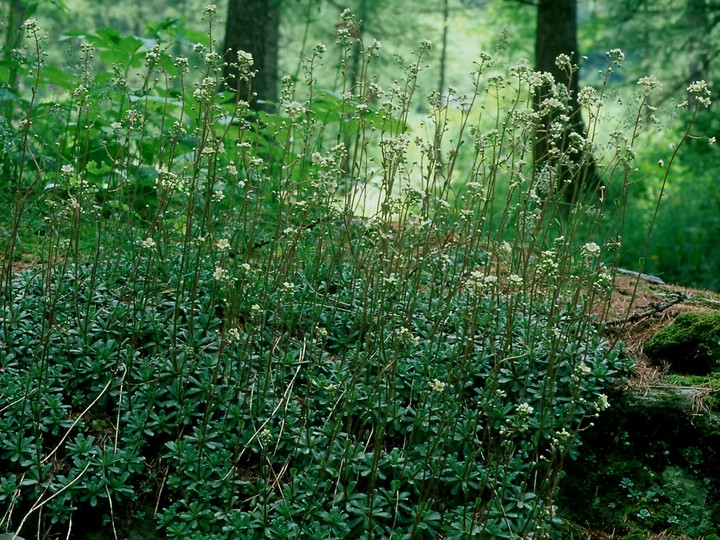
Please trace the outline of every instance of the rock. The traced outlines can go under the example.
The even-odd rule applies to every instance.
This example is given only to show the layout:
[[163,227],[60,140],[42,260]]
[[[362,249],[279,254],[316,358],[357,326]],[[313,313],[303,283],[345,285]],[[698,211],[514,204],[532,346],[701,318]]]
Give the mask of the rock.
[[633,277],[641,279],[650,283],[661,285],[665,285],[664,281],[658,277],[651,275],[637,272],[621,268],[617,268],[616,273]]
[[561,512],[574,523],[597,530],[613,531],[613,537],[628,537],[632,534],[642,534],[637,538],[646,538],[646,531],[663,530],[679,535],[667,538],[714,538],[710,535],[720,529],[720,415],[701,401],[707,398],[707,388],[657,383],[645,389],[626,389],[611,396],[611,407],[596,420],[595,426],[582,434],[583,445],[576,460],[567,461],[565,469],[566,477],[561,481],[558,501]]
[[680,313],[672,324],[660,330],[645,342],[643,350],[648,357],[656,364],[667,363],[671,371],[678,374],[699,375],[705,375],[720,370],[720,312],[714,311],[692,311]]

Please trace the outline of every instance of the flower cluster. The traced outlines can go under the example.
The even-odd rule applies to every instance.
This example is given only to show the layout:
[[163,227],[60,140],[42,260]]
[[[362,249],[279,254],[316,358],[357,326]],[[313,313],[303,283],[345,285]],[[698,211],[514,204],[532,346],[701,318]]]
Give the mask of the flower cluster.
[[660,88],[660,84],[656,77],[651,75],[649,76],[645,76],[640,78],[637,83],[641,88],[641,90],[644,95],[648,95],[652,90]]
[[561,54],[556,57],[555,61],[555,65],[560,69],[569,73],[573,72],[573,67],[570,56],[566,54]]
[[401,344],[406,346],[419,344],[420,338],[416,336],[406,327],[402,326],[394,331],[395,339]]
[[241,335],[240,330],[237,328],[231,328],[226,331],[226,341],[229,343],[237,343],[240,341]]
[[306,108],[300,103],[296,101],[292,101],[285,105],[286,112],[291,120],[297,120],[301,116],[306,113]]
[[707,109],[711,104],[711,92],[705,80],[701,80],[694,82],[687,87],[687,91],[693,96],[694,100],[701,104]]
[[596,410],[600,412],[604,411],[610,407],[610,404],[607,395],[603,394],[599,394],[598,399],[598,400],[595,405]]
[[146,53],[144,61],[146,67],[151,68],[160,60],[162,50],[161,52],[160,46],[156,44]]
[[217,86],[215,79],[207,77],[203,80],[193,94],[194,98],[199,102],[205,104],[210,102],[213,98],[215,94],[215,90]]
[[476,270],[471,273],[467,280],[467,284],[475,289],[478,293],[482,294],[491,291],[496,287],[498,280],[497,276],[493,275],[486,275],[483,271]]
[[156,245],[156,243],[153,238],[149,237],[148,237],[142,241],[141,244],[143,248],[148,249],[153,249]]
[[406,156],[411,140],[408,134],[400,134],[399,136],[383,139],[380,143],[385,159],[389,162],[401,163],[405,162]]
[[213,273],[213,278],[218,281],[222,281],[226,280],[228,275],[226,270],[224,269],[220,266],[216,266]]
[[248,79],[254,75],[252,68],[254,64],[254,60],[251,53],[241,50],[237,50],[237,64],[239,73],[239,77],[244,80]]
[[170,191],[175,190],[184,191],[185,187],[186,187],[184,179],[180,176],[164,167],[157,168],[156,186],[164,190]]
[[612,65],[619,67],[621,66],[625,58],[624,52],[620,48],[616,48],[606,52],[606,57],[611,64],[608,68],[609,71],[612,71]]
[[23,27],[25,31],[29,34],[35,34],[39,32],[39,24],[36,18],[29,18],[23,23]]
[[598,106],[602,103],[599,99],[597,95],[597,91],[594,87],[586,86],[579,90],[577,96],[577,100],[580,105],[585,107],[590,108]]
[[534,411],[533,407],[527,403],[522,403],[516,407],[516,411],[519,417],[526,417],[531,415]]
[[595,257],[601,253],[601,247],[597,243],[593,242],[588,242],[582,246],[581,251],[583,257],[587,258],[591,258]]
[[217,248],[222,254],[230,249],[230,242],[225,238],[221,238],[217,243]]

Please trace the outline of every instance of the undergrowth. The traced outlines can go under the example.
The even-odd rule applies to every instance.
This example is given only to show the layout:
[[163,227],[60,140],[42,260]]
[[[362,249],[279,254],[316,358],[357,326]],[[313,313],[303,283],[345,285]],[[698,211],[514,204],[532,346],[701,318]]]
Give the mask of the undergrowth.
[[[607,307],[622,233],[624,198],[633,174],[632,147],[641,124],[612,137],[605,163],[608,187],[565,209],[565,192],[578,177],[595,143],[562,129],[570,120],[567,90],[522,62],[504,71],[486,54],[476,63],[474,95],[430,95],[425,138],[408,123],[419,73],[432,44],[424,41],[401,79],[384,88],[370,74],[380,43],[363,46],[360,83],[337,93],[316,87],[315,76],[329,50],[319,44],[303,59],[303,81],[285,80],[275,113],[251,111],[250,98],[222,91],[222,57],[215,52],[213,6],[205,11],[210,31],[187,57],[171,57],[169,43],[143,41],[108,31],[73,35],[80,55],[77,68],[61,75],[44,64],[42,33],[33,19],[25,23],[28,46],[23,55],[7,59],[24,77],[3,128],[11,152],[4,154],[2,190],[13,202],[5,216],[0,366],[0,532],[81,537],[99,529],[116,536],[133,521],[149,517],[167,538],[502,538],[563,536],[554,501],[567,459],[579,453],[582,433],[609,404],[606,391],[632,367],[620,344],[605,342],[598,322]],[[612,50],[599,89],[583,89],[581,101],[595,133],[607,78],[621,63],[623,53]],[[340,31],[336,50],[345,82],[354,38]],[[544,167],[533,167],[532,142],[539,135],[550,141]],[[637,107],[641,113],[655,82],[641,79]],[[31,251],[40,263],[19,273],[13,263]],[[252,57],[238,54],[239,76],[252,79]],[[702,107],[710,91],[698,82],[692,107]],[[112,68],[96,71],[96,54]],[[537,97],[550,84],[553,96]]]

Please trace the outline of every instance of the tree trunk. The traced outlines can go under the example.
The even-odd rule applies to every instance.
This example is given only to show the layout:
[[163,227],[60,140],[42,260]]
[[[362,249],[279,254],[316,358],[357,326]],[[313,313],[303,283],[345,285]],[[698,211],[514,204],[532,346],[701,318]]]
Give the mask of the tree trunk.
[[687,0],[686,9],[686,15],[689,31],[689,45],[688,82],[692,82],[699,79],[709,80],[710,55],[708,49],[708,45],[710,38],[711,27],[708,15],[708,7],[705,0]]
[[[23,32],[22,28],[25,18],[27,7],[24,0],[11,0],[8,7],[6,32],[3,54],[6,59],[11,58],[13,49],[20,49],[23,37]],[[9,63],[9,71],[6,83],[6,88],[12,91],[16,91],[17,87],[17,76],[18,64],[12,59]],[[14,99],[7,100],[4,112],[5,119],[8,124],[12,122],[14,111]]]
[[227,79],[227,86],[238,93],[239,97],[248,100],[255,109],[271,109],[278,98],[278,53],[280,10],[280,0],[229,0],[225,41],[225,60],[230,64],[237,63],[237,51],[245,51],[252,55],[254,62],[253,69],[257,72],[250,89],[248,85],[240,83],[233,76],[237,75],[237,69],[230,65],[225,68],[224,75]]
[[[441,51],[438,82],[438,98],[442,104],[447,105],[447,93],[445,87],[446,80],[447,62],[448,35],[449,31],[449,0],[443,0],[442,5],[443,30],[441,40]],[[435,132],[434,141],[436,152],[436,159],[438,164],[442,166],[443,160],[441,145],[444,127],[438,124]]]
[[11,0],[8,7],[6,33],[4,47],[7,55],[14,49],[19,48],[19,44],[22,38],[21,29],[25,18],[26,6],[24,0]]
[[[535,52],[536,70],[551,73],[557,83],[566,87],[570,95],[570,121],[566,123],[566,129],[560,147],[561,154],[568,155],[566,151],[570,141],[569,136],[573,131],[585,137],[585,128],[576,96],[579,89],[577,70],[571,74],[557,66],[556,60],[559,55],[564,54],[570,57],[573,64],[577,64],[579,59],[577,35],[577,0],[539,0],[538,4]],[[570,204],[580,201],[584,195],[593,192],[602,184],[593,156],[572,154],[568,156],[579,166],[575,168],[560,166],[557,181],[558,189],[562,188],[564,202]],[[549,126],[556,118],[556,114],[550,114],[542,119],[540,129],[535,141],[534,155],[536,171],[546,164],[553,165],[554,158],[548,153],[549,149],[547,135]],[[550,94],[551,88],[543,88],[538,95],[537,104]],[[566,182],[571,183],[567,188],[563,187]]]

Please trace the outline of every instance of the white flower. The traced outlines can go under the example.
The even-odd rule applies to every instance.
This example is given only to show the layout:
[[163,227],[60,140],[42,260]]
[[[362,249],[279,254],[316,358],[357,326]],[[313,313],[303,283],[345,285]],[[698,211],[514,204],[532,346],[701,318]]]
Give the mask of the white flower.
[[272,441],[272,432],[268,429],[266,428],[261,432],[260,437],[264,443],[265,442],[266,444]]
[[294,120],[300,116],[305,113],[306,109],[302,104],[296,101],[292,101],[285,106],[286,111],[291,120]]
[[599,411],[603,411],[609,408],[610,406],[609,401],[607,395],[603,394],[598,395],[598,400],[596,404],[595,403],[595,408]]
[[473,286],[480,292],[488,291],[494,288],[498,281],[497,276],[493,275],[485,275],[481,270],[476,270],[471,272],[468,280],[468,285]]
[[606,56],[611,63],[620,66],[625,58],[625,55],[621,49],[617,48],[606,52]]
[[510,274],[508,277],[508,282],[513,286],[521,286],[523,283],[523,278],[520,276],[516,274]]
[[395,335],[398,341],[403,344],[408,345],[415,345],[419,344],[419,337],[413,335],[411,331],[407,328],[403,326],[395,330]]
[[187,72],[187,70],[189,67],[189,61],[187,57],[184,57],[180,56],[175,58],[174,62],[174,66],[179,68],[183,70],[183,72]]
[[145,58],[145,66],[149,67],[158,62],[161,56],[161,51],[159,46],[155,45],[146,53]]
[[659,80],[658,82],[657,78],[651,75],[652,76],[648,76],[642,77],[638,80],[637,84],[642,87],[642,91],[644,95],[648,95],[653,89],[659,89],[660,87]]
[[392,284],[397,282],[397,277],[394,273],[390,273],[388,276],[383,278],[383,280],[385,283]]
[[601,252],[601,248],[596,242],[590,242],[585,244],[582,248],[582,254],[586,257],[592,257],[597,255]]
[[216,266],[214,271],[213,274],[213,278],[218,281],[222,280],[226,277],[227,273],[222,267],[218,266]]
[[242,50],[238,50],[237,53],[238,61],[241,65],[248,66],[252,66],[254,63],[254,61],[251,53]]
[[149,237],[148,237],[140,243],[142,246],[147,249],[151,249],[155,247],[156,243],[153,238]]
[[138,111],[134,109],[130,109],[125,112],[125,119],[128,123],[132,125],[136,123],[141,117],[141,113]]
[[81,100],[85,99],[89,95],[89,91],[87,87],[86,86],[81,84],[73,91],[74,96]]
[[700,80],[692,83],[687,87],[687,91],[693,95],[696,101],[703,105],[706,108],[710,106],[711,102],[710,98],[711,92],[706,81]]
[[559,54],[555,60],[555,64],[558,68],[563,69],[570,70],[572,69],[572,65],[570,57],[566,54]]
[[60,170],[61,170],[62,174],[67,175],[72,175],[75,171],[73,166],[69,164],[66,164],[62,166]]
[[326,328],[322,327],[316,327],[316,335],[321,339],[325,339],[328,335],[328,331]]
[[522,403],[516,407],[516,411],[518,415],[523,417],[531,415],[534,411],[533,407],[527,403]]
[[226,335],[227,337],[227,341],[231,343],[235,343],[239,341],[240,339],[240,331],[236,328],[232,328],[227,331]]
[[571,438],[571,434],[570,434],[565,427],[561,431],[557,432],[556,433],[556,438],[553,442],[557,443],[558,442],[566,442]]
[[39,25],[37,19],[33,18],[28,18],[30,19],[25,20],[23,24],[24,29],[29,33],[34,33],[38,32],[39,28]]
[[596,89],[590,86],[586,86],[579,91],[577,95],[578,104],[588,107],[598,104],[597,94]]
[[431,391],[435,392],[440,393],[444,391],[446,387],[446,383],[441,381],[437,379],[432,380],[429,384]]
[[224,238],[221,238],[217,243],[217,247],[219,251],[223,252],[227,251],[230,247],[230,244],[228,240]]

